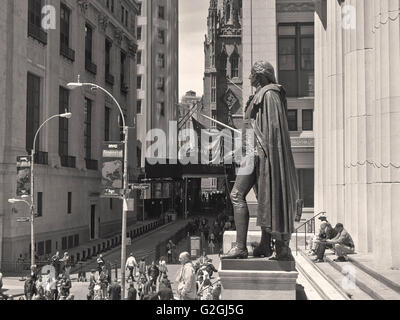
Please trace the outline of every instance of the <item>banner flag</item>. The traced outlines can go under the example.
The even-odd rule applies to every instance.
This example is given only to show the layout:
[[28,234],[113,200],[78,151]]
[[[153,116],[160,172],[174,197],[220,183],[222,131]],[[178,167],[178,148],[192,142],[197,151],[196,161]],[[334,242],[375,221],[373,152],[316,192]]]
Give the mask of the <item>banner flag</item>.
[[120,142],[111,143],[103,142],[102,161],[102,189],[101,196],[107,198],[118,198],[122,196],[121,192],[123,188],[123,170],[124,148],[124,144]]
[[28,196],[30,196],[31,192],[31,157],[29,156],[18,156],[17,159],[17,188],[16,193],[17,197]]

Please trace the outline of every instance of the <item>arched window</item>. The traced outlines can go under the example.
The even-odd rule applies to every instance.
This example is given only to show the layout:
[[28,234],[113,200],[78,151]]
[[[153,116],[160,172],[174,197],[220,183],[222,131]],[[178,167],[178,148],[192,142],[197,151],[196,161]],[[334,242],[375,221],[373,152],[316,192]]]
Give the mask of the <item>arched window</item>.
[[235,51],[231,56],[230,60],[231,66],[231,76],[232,78],[236,78],[239,77],[239,56]]

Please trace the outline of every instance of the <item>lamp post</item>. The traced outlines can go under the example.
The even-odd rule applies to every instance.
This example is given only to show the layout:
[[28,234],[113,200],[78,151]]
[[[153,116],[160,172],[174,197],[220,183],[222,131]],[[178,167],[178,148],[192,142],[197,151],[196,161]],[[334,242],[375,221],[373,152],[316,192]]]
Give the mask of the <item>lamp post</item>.
[[[30,227],[31,225],[31,266],[35,266],[35,245],[34,222],[35,215],[34,196],[34,165],[35,153],[36,141],[40,131],[48,122],[56,118],[64,118],[69,119],[72,117],[72,113],[69,113],[65,113],[52,116],[42,123],[36,132],[34,137],[32,149],[31,154],[31,188],[30,193],[31,201],[30,205],[27,201],[22,200],[17,202],[25,202],[30,206],[31,212]],[[15,198],[10,200],[16,200]]]
[[90,83],[80,83],[80,76],[78,76],[78,82],[68,83],[66,86],[72,90],[77,88],[86,87],[90,87],[93,91],[93,89],[97,89],[101,91],[111,98],[117,106],[119,110],[121,117],[123,125],[124,139],[124,161],[123,184],[123,201],[122,224],[121,251],[121,284],[122,290],[121,299],[124,300],[125,298],[125,274],[126,252],[127,239],[126,235],[127,225],[127,214],[128,206],[127,199],[129,188],[128,183],[128,128],[126,125],[125,117],[122,109],[120,105],[113,95],[105,89],[96,84]]

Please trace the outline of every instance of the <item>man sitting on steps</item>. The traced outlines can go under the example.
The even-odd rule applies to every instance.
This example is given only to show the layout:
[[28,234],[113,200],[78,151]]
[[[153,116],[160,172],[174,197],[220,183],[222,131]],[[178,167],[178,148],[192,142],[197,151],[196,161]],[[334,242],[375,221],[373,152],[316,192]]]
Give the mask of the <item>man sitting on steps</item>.
[[355,248],[354,243],[351,236],[344,228],[343,224],[339,223],[334,227],[337,234],[333,239],[322,242],[320,244],[317,251],[317,258],[314,262],[323,262],[324,253],[327,245],[332,245],[335,253],[338,258],[333,261],[339,262],[343,262],[347,261],[347,254],[352,254],[355,252]]

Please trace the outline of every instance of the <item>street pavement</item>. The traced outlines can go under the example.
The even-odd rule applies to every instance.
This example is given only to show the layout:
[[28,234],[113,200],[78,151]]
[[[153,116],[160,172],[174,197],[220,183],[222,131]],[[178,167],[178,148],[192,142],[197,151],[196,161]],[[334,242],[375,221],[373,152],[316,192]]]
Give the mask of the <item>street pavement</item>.
[[[174,223],[163,227],[133,241],[132,245],[127,247],[127,255],[133,252],[137,260],[150,256],[154,257],[156,245],[160,242],[168,240],[183,227],[188,223],[184,220],[179,220]],[[3,294],[18,296],[23,295],[24,287],[24,282],[17,277],[10,277],[6,278],[3,278]],[[74,294],[76,300],[86,300],[86,296],[88,292],[88,282],[77,282],[77,272],[71,274],[72,284],[71,294]],[[109,261],[117,264],[120,268],[120,260],[121,252],[120,247],[103,255],[106,261]],[[179,267],[178,265],[171,265],[169,268],[169,277],[171,281],[175,280]],[[87,277],[89,277],[89,271],[97,267],[96,259],[93,259],[93,261],[85,264],[83,268],[87,271]],[[118,277],[120,278],[121,271],[119,267],[118,272]],[[115,273],[113,269],[112,276],[114,280]]]

